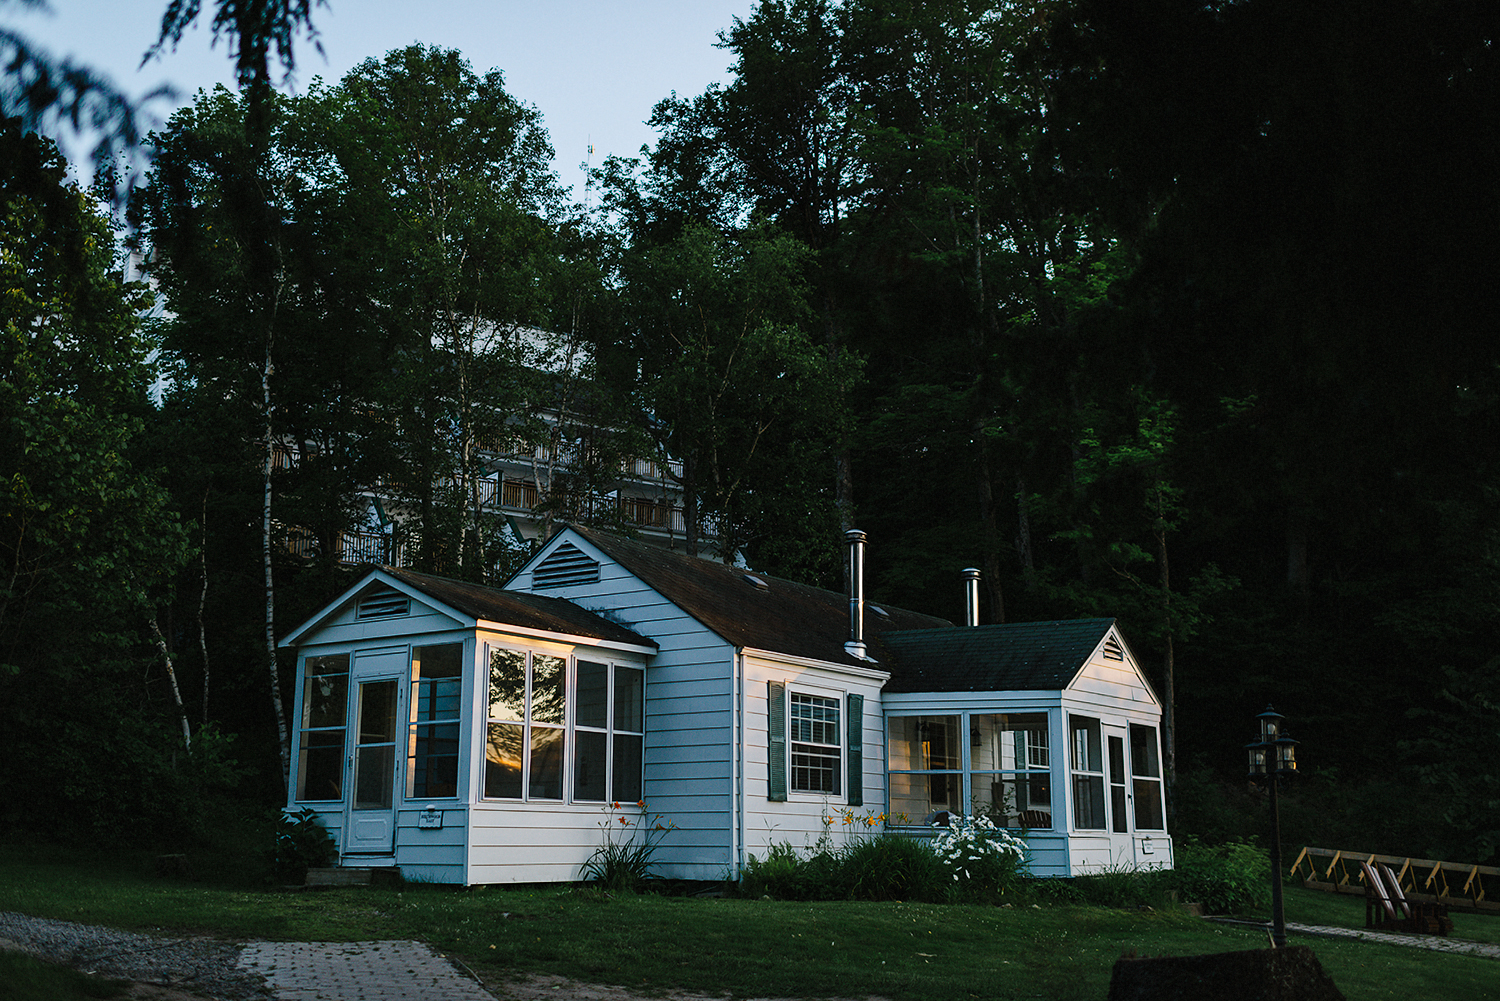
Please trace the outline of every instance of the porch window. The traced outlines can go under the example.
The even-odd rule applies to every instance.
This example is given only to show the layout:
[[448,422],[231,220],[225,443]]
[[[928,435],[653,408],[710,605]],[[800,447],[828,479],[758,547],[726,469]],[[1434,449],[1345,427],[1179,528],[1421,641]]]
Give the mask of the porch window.
[[576,665],[577,695],[574,741],[574,800],[600,802],[607,800],[631,802],[641,799],[644,671],[639,668],[580,660]]
[[[568,658],[518,650],[493,649],[490,662],[484,797],[562,801],[569,792],[573,801],[638,800],[641,795],[641,766],[644,736],[644,672],[641,668],[577,659],[570,677]],[[566,783],[571,769],[571,787]]]
[[440,798],[456,796],[459,753],[459,722],[462,684],[462,643],[413,647],[406,793],[408,798]]
[[1053,826],[1049,744],[1047,714],[1040,712],[1016,714],[974,714],[969,717],[971,792],[974,813],[986,815],[999,827],[1049,830]]
[[962,794],[961,716],[892,716],[888,725],[889,779],[890,783],[889,814],[912,824],[944,823],[949,813],[967,814]]
[[1105,788],[1099,720],[1080,716],[1069,716],[1070,747],[1070,763],[1072,778],[1073,806],[1073,825],[1075,830],[1106,830]]
[[1130,744],[1130,755],[1135,813],[1135,827],[1139,830],[1165,830],[1160,761],[1158,752],[1157,733],[1154,727],[1132,724],[1129,728]]
[[349,654],[308,657],[305,662],[302,710],[299,728],[296,797],[298,801],[329,801],[342,799],[348,700]]

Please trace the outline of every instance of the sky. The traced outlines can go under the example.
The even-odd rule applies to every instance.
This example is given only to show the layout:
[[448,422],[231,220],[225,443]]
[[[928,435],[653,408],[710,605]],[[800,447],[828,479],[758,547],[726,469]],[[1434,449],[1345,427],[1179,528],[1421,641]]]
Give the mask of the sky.
[[[644,123],[656,102],[671,93],[694,96],[714,81],[726,81],[733,54],[715,47],[718,32],[751,13],[753,0],[391,0],[330,0],[312,14],[324,53],[298,38],[295,75],[284,90],[301,94],[317,75],[334,82],[361,61],[416,42],[460,50],[478,73],[501,69],[509,94],[539,109],[552,138],[560,180],[582,198],[581,162],[599,163],[609,154],[633,156],[656,136]],[[12,3],[3,5],[7,24],[56,57],[72,57],[93,67],[132,98],[166,84],[179,92],[175,101],[158,100],[148,105],[151,121],[159,124],[198,90],[220,83],[233,87],[232,68],[224,40],[213,46],[210,23],[215,0],[204,0],[200,23],[184,36],[176,51],[141,67],[142,56],[155,41],[166,0],[46,0],[51,12],[32,14]],[[70,157],[88,153],[89,144],[60,137]]]

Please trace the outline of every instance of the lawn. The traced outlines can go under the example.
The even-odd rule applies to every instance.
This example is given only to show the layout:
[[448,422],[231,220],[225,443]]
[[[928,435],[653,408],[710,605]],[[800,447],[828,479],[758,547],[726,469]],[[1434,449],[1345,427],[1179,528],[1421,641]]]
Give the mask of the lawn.
[[[758,900],[617,896],[567,888],[480,888],[464,891],[432,886],[295,892],[265,887],[162,880],[151,875],[146,860],[124,856],[84,859],[28,848],[0,850],[0,909],[130,929],[212,933],[232,939],[332,940],[417,938],[461,959],[488,979],[538,972],[659,991],[673,988],[747,996],[817,997],[878,995],[895,999],[1043,998],[1061,1001],[1103,1001],[1113,963],[1121,954],[1186,955],[1262,947],[1266,937],[1259,930],[1210,924],[1168,909],[1122,910],[1075,906],[974,907],[894,903],[798,903]],[[1500,962],[1368,943],[1293,938],[1311,947],[1350,1001],[1413,997],[1500,998]],[[1289,919],[1332,920],[1317,908],[1333,906],[1363,922],[1363,902],[1289,892]]]

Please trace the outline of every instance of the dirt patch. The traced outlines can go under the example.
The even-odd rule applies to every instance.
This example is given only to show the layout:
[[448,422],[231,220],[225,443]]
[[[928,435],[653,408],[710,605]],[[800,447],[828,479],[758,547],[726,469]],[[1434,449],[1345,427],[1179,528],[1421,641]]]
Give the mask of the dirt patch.
[[[731,996],[727,993],[703,994],[674,991],[645,994],[623,987],[582,983],[562,977],[536,975],[505,982],[486,983],[485,987],[501,1001],[537,1001],[544,998],[556,1001],[722,1001]],[[825,1001],[889,1001],[884,998],[868,996],[863,998],[832,998]],[[791,998],[757,998],[749,1001],[799,1001]]]

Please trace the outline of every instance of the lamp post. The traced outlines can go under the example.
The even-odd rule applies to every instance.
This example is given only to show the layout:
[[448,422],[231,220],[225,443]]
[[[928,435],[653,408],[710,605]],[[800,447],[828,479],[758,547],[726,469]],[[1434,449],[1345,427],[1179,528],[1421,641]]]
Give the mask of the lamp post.
[[1282,724],[1285,718],[1268,705],[1267,709],[1257,717],[1260,728],[1260,740],[1245,745],[1248,753],[1250,781],[1268,785],[1272,823],[1271,861],[1273,918],[1272,933],[1273,948],[1284,948],[1286,944],[1281,868],[1278,793],[1279,780],[1291,777],[1296,771],[1295,747],[1299,742],[1285,735]]

